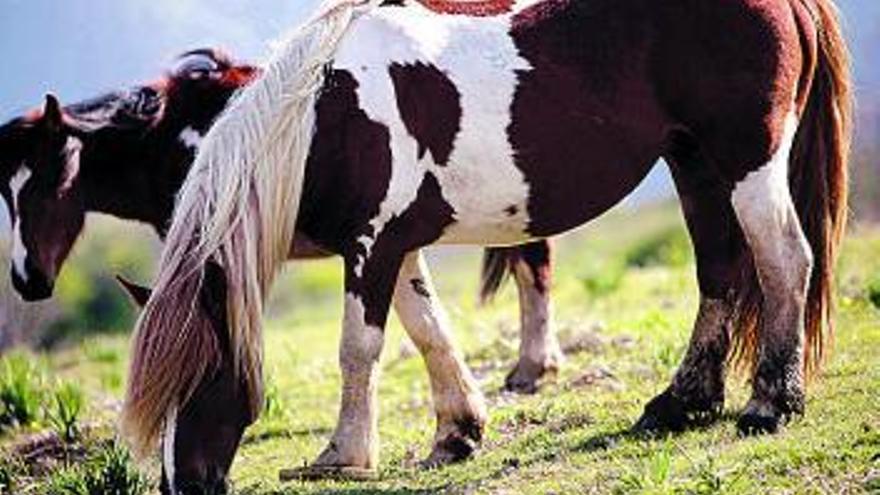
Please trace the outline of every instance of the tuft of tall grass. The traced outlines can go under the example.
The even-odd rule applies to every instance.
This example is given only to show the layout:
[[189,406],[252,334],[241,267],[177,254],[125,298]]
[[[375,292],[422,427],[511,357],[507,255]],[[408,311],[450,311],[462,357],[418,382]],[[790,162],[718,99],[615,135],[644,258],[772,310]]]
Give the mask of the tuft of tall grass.
[[11,495],[17,493],[17,489],[18,487],[16,481],[20,467],[18,463],[15,459],[7,458],[0,458],[0,495]]
[[37,421],[41,412],[42,398],[44,391],[44,371],[37,363],[35,359],[24,354],[15,353],[7,356],[0,360],[0,430],[22,426],[29,426]]
[[84,408],[84,396],[80,388],[72,383],[66,382],[59,385],[52,394],[52,401],[47,407],[46,416],[60,438],[67,443],[71,443],[77,440],[80,434],[80,418]]
[[285,417],[287,409],[279,387],[276,380],[274,378],[274,374],[268,374],[266,380],[264,410],[264,414],[266,418],[276,419]]
[[95,455],[83,464],[68,467],[57,472],[46,484],[43,491],[48,495],[143,495],[149,488],[149,484],[145,477],[137,470],[128,451],[118,443],[114,442],[105,446]]

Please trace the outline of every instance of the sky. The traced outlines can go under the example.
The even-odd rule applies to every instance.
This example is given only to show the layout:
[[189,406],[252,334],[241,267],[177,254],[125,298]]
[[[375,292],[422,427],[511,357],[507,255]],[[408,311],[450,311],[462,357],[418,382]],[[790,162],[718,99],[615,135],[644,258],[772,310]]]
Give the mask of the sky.
[[39,103],[45,91],[54,91],[64,101],[73,101],[95,95],[101,92],[154,78],[162,72],[176,55],[190,49],[206,46],[221,46],[245,60],[261,60],[268,51],[269,42],[304,18],[317,4],[317,0],[0,0],[0,57],[3,75],[0,79],[0,118],[5,119]]
[[[271,41],[303,20],[318,4],[318,0],[0,0],[0,123],[40,104],[45,93],[52,90],[64,102],[72,102],[155,78],[169,65],[176,55],[190,49],[207,46],[221,46],[242,60],[259,61],[267,54]],[[845,16],[845,26],[852,41],[856,58],[856,79],[860,91],[880,99],[880,38],[880,0],[837,0]],[[640,194],[653,198],[670,190],[662,169],[651,176]]]

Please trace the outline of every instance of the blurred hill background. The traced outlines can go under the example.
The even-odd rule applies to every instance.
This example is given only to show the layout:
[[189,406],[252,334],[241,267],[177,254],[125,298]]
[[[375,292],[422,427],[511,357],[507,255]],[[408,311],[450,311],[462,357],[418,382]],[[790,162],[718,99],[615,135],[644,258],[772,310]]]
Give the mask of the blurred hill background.
[[[259,62],[268,51],[270,42],[283,31],[295,25],[317,5],[318,0],[87,0],[3,0],[3,13],[0,17],[0,57],[3,61],[3,75],[0,79],[0,120],[4,121],[40,104],[45,93],[51,90],[67,103],[156,77],[182,51],[203,46],[222,46],[239,58]],[[6,208],[0,208],[0,347],[22,335],[38,335],[32,328],[49,326],[52,331],[39,333],[40,344],[51,345],[75,329],[128,328],[131,311],[112,283],[112,273],[120,271],[149,281],[156,242],[151,231],[126,228],[125,235],[114,235],[121,227],[117,222],[92,218],[85,242],[80,243],[60,280],[55,300],[25,311],[9,286],[5,254],[9,251],[2,238],[9,232]],[[853,55],[858,105],[858,129],[853,165],[854,214],[861,221],[880,221],[880,13],[880,0],[838,0]],[[640,205],[669,198],[673,193],[665,167],[657,167],[627,204]]]

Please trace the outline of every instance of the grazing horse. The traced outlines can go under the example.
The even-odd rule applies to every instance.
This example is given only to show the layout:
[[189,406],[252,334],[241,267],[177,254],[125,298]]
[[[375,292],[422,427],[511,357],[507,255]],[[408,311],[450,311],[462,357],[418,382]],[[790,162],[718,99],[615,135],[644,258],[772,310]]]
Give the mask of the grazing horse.
[[[742,433],[771,432],[790,416],[804,411],[804,374],[818,363],[829,320],[834,259],[845,224],[847,157],[851,109],[848,63],[835,8],[830,0],[541,0],[510,2],[509,8],[479,16],[436,11],[412,0],[333,0],[284,43],[259,78],[234,99],[206,136],[181,192],[165,244],[155,289],[139,319],[122,420],[123,430],[137,451],[145,452],[181,438],[186,411],[203,404],[225,379],[227,408],[238,412],[238,424],[210,423],[230,456],[241,430],[258,415],[262,401],[261,308],[297,230],[345,260],[345,311],[340,352],[343,383],[338,425],[308,474],[376,468],[378,461],[376,392],[386,319],[398,280],[420,280],[419,249],[432,244],[511,245],[560,234],[599,216],[632,191],[660,156],[669,161],[696,252],[701,301],[689,350],[669,389],[648,404],[639,426],[652,429],[677,428],[703,416],[714,417],[723,403],[725,363],[731,352],[753,366],[752,395],[737,423]],[[221,484],[228,464],[176,458],[170,487]],[[437,296],[416,293],[428,326]]]
[[[0,126],[0,192],[6,200],[14,223],[13,285],[26,301],[40,300],[51,296],[55,279],[83,227],[86,212],[94,211],[149,224],[162,236],[169,224],[176,193],[185,177],[202,137],[231,96],[258,73],[255,67],[236,63],[220,50],[202,49],[181,54],[175,67],[165,77],[153,83],[61,108],[56,98],[49,96],[42,110]],[[541,377],[556,370],[563,358],[550,324],[550,242],[542,240],[514,247],[487,249],[484,261],[481,296],[484,301],[493,297],[508,272],[515,277],[521,300],[521,336],[520,359],[506,380],[508,390],[534,392]],[[329,255],[303,236],[297,237],[291,258],[305,258]]]

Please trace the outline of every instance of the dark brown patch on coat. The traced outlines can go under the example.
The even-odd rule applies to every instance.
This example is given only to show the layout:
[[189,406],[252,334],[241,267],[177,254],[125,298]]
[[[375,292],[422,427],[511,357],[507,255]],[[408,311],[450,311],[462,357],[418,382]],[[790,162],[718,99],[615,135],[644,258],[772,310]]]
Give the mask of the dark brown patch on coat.
[[316,107],[315,134],[310,148],[297,227],[298,233],[304,233],[321,247],[333,253],[353,256],[357,253],[345,253],[346,249],[358,249],[356,239],[362,235],[373,235],[369,221],[378,214],[380,205],[385,196],[391,177],[391,164],[390,135],[387,126],[372,120],[361,108],[357,92],[359,84],[350,72],[343,70],[333,70],[328,74]]
[[362,277],[358,277],[347,267],[346,288],[361,298],[365,308],[365,322],[369,325],[383,328],[385,323],[400,265],[405,255],[415,248],[431,244],[441,236],[445,227],[453,223],[454,210],[443,198],[439,183],[433,174],[427,172],[418,191],[416,199],[406,211],[388,223],[373,244],[370,256],[365,263]]
[[455,86],[443,72],[433,66],[419,62],[411,65],[391,64],[389,72],[394,85],[398,108],[407,131],[418,142],[418,158],[422,159],[426,152],[430,152],[435,163],[439,165],[447,164],[452,151],[455,138],[459,131],[462,113],[459,93]]
[[557,234],[588,221],[617,203],[639,183],[660,155],[665,135],[665,124],[661,110],[653,98],[647,67],[647,35],[652,31],[643,1],[593,0],[586,2],[570,0],[549,0],[533,5],[514,16],[511,34],[520,53],[533,68],[518,72],[519,83],[512,107],[512,123],[508,130],[517,165],[523,172],[530,187],[529,209],[531,233],[542,237]]

